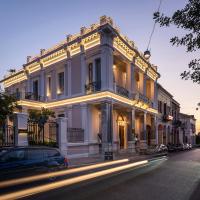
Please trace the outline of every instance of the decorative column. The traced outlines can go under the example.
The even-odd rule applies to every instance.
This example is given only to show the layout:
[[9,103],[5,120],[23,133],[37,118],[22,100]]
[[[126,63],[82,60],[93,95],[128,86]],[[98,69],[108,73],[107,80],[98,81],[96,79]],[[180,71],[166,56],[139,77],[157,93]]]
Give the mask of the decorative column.
[[112,110],[112,106],[111,102],[103,102],[101,105],[101,119],[102,137],[102,152],[104,153],[108,151],[109,151],[109,146],[111,146],[112,148],[113,134],[113,128],[112,123],[113,125]]
[[158,107],[158,93],[157,84],[157,80],[155,80],[154,83],[154,109],[156,109],[157,111]]
[[147,140],[146,133],[146,117],[147,113],[145,112],[144,111],[143,120],[143,131],[141,135],[140,144],[140,150],[142,151],[146,151],[147,149],[147,143],[146,138]]
[[151,144],[154,145],[158,144],[157,141],[158,136],[157,133],[158,133],[157,130],[157,122],[156,115],[153,115],[151,119],[152,131]]
[[67,73],[68,77],[68,81],[67,83],[68,91],[68,96],[71,96],[71,64],[72,66],[71,61],[72,63],[71,59],[71,55],[69,50],[67,50],[67,59],[68,57],[67,61],[68,75]]
[[14,116],[14,125],[15,129],[14,134],[14,142],[15,146],[28,146],[28,135],[27,131],[28,125],[28,114],[26,113],[15,113]]
[[82,121],[82,127],[84,130],[84,141],[85,143],[89,143],[89,137],[88,122],[88,107],[87,103],[81,103],[81,107]]
[[102,77],[101,75],[102,82],[102,90],[108,89],[112,91],[114,90],[113,84],[114,86],[113,73],[113,50],[114,52],[113,43],[113,39],[115,35],[113,31],[110,27],[111,26],[105,26],[105,28],[104,29],[100,31],[101,39],[101,71]]
[[42,98],[42,100],[45,100],[46,95],[45,90],[45,71],[43,67],[43,65],[41,62],[40,67],[41,65],[40,78],[40,93],[39,93]]
[[51,72],[52,86],[51,97],[52,99],[56,99],[57,95],[57,76],[56,78],[57,74],[56,69],[53,69]]
[[64,92],[65,96],[68,96],[68,67],[67,62],[64,67],[64,80],[65,78],[64,82],[65,86],[64,87]]
[[130,89],[132,94],[136,93],[135,92],[135,68],[134,63],[131,63],[131,85]]
[[135,139],[134,141],[135,133],[135,108],[132,108],[132,110],[129,114],[129,118],[130,122],[128,136],[128,148],[130,152],[135,152]]
[[147,76],[145,72],[143,75],[143,95],[146,96],[146,82]]
[[81,51],[81,56],[80,54],[81,58],[81,80],[82,94],[85,94],[85,90],[86,78],[86,66],[87,68],[86,62],[85,51],[84,46],[82,43],[80,47]]
[[56,119],[56,121],[58,124],[58,142],[59,148],[62,154],[66,156],[67,154],[67,118],[61,117],[60,117]]

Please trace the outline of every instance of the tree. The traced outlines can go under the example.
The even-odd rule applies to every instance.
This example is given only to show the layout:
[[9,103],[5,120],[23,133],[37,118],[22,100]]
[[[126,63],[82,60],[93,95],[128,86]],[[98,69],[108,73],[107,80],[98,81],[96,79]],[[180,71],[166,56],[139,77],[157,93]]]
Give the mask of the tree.
[[[199,50],[200,50],[200,0],[188,0],[188,1],[184,8],[180,10],[175,11],[171,17],[165,16],[164,14],[160,14],[160,12],[155,12],[154,15],[155,22],[159,23],[161,27],[165,26],[169,27],[170,25],[174,25],[178,28],[182,29],[186,31],[186,34],[182,37],[175,36],[169,41],[173,44],[171,45],[181,46],[185,46],[187,50],[187,52],[193,52]],[[188,70],[181,73],[181,78],[185,80],[191,80],[196,83],[200,84],[200,57],[190,61]]]
[[48,110],[50,109],[42,108],[41,110],[37,110],[33,109],[28,110],[29,115],[29,119],[34,122],[38,123],[40,127],[44,126],[44,125],[48,120],[51,117],[55,117],[55,115],[54,111]]
[[18,109],[20,108],[17,104],[16,98],[14,96],[8,95],[2,92],[0,92],[0,125],[4,124],[7,117],[7,116],[11,116],[16,108]]

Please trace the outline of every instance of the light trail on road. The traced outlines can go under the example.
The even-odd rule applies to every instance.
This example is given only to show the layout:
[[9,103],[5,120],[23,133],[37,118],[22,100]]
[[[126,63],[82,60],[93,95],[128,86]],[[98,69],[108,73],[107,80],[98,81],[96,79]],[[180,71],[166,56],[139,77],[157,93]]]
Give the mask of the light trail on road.
[[66,175],[72,174],[74,173],[81,172],[94,169],[108,166],[118,164],[129,162],[129,159],[120,159],[120,160],[105,162],[91,165],[77,168],[69,169],[64,170],[55,172],[47,173],[44,174],[31,176],[22,178],[16,179],[0,182],[0,188],[3,188],[11,186],[16,185],[27,183],[35,181],[38,181],[44,179]]
[[104,170],[88,174],[79,176],[77,177],[71,178],[64,180],[39,186],[33,187],[35,188],[26,189],[19,191],[7,194],[0,196],[0,199],[3,200],[10,200],[17,199],[30,196],[36,194],[59,188],[66,186],[72,185],[73,184],[82,182],[88,180],[111,174],[117,172],[121,172],[119,171],[125,170],[138,166],[142,166],[148,164],[149,161],[147,160],[137,162],[128,164],[121,166],[116,167],[109,169]]

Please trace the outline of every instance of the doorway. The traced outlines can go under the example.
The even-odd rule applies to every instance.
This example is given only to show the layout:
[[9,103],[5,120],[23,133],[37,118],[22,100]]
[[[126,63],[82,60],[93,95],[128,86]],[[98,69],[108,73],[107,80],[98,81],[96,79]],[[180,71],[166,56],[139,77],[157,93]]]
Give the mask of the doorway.
[[146,126],[147,136],[147,143],[149,147],[151,144],[151,136],[152,138],[151,133],[151,126],[149,125]]
[[119,125],[119,135],[120,149],[124,149],[125,147],[125,129],[124,131],[125,127],[121,125]]

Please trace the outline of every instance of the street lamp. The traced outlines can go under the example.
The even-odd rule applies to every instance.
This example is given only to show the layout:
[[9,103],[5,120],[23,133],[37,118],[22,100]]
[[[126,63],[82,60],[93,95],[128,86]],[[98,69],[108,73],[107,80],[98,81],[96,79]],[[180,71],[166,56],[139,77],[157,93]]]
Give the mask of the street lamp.
[[151,54],[149,50],[147,49],[144,53],[145,60],[146,58],[148,60],[150,58]]

